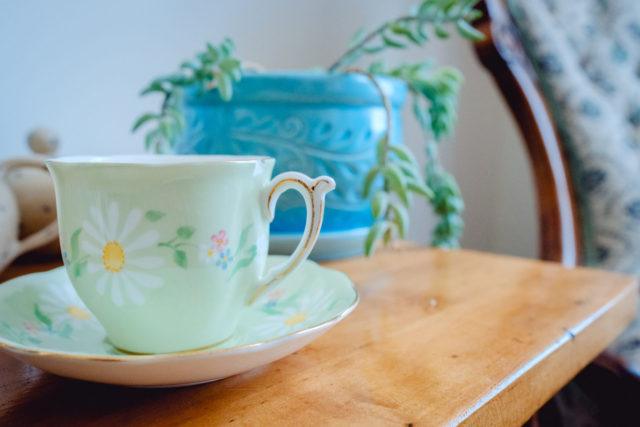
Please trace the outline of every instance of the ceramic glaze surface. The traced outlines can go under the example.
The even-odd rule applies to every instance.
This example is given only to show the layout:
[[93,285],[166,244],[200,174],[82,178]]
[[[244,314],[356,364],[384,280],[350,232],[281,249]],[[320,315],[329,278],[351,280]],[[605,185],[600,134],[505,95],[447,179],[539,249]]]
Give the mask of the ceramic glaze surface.
[[[217,379],[263,364],[296,350],[348,314],[355,306],[359,297],[350,281],[344,274],[320,267],[307,260],[299,269],[261,297],[241,314],[237,330],[231,338],[218,346],[205,350],[185,353],[139,356],[122,353],[112,345],[103,328],[77,295],[63,267],[43,273],[25,275],[0,286],[0,348],[52,372],[77,378],[133,385],[173,385]],[[282,262],[285,257],[269,257],[266,265],[271,266]],[[204,364],[201,371],[184,369],[200,361]],[[176,363],[178,368],[166,373],[166,367]],[[87,364],[94,368],[87,370]]]
[[[266,280],[264,268],[268,249],[269,215],[266,203],[274,160],[267,158],[237,158],[208,156],[186,157],[175,156],[161,158],[125,158],[55,160],[49,163],[55,181],[62,250],[66,268],[79,296],[102,323],[112,343],[118,347],[137,353],[161,353],[205,347],[226,340],[234,331],[249,294]],[[321,217],[321,202],[314,206],[315,218]],[[291,265],[307,256],[297,251]],[[313,247],[313,236],[307,245]]]
[[[375,145],[385,130],[385,113],[379,94],[365,76],[351,74],[328,75],[324,73],[272,73],[246,76],[234,86],[234,96],[230,102],[223,102],[215,91],[203,95],[196,89],[187,92],[183,101],[188,130],[176,147],[177,153],[199,153],[254,154],[267,155],[277,159],[275,174],[285,170],[295,170],[310,175],[330,175],[337,181],[336,191],[328,195],[323,229],[323,233],[345,231],[370,226],[372,222],[369,202],[361,195],[363,178],[375,163]],[[270,228],[273,234],[300,233],[304,226],[304,203],[296,194],[286,194],[281,200],[276,217]],[[400,112],[407,90],[401,82],[380,77],[380,84],[391,100],[393,125],[392,144],[402,141],[402,126]]]

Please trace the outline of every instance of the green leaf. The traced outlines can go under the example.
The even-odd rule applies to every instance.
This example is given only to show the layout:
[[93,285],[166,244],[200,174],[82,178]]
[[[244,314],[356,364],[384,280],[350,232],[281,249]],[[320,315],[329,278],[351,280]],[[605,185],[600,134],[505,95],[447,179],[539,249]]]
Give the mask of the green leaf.
[[434,29],[435,34],[440,38],[441,38],[445,39],[449,37],[449,33],[444,27],[442,24],[438,23],[439,24],[435,24]]
[[220,50],[223,56],[226,57],[231,55],[235,49],[235,46],[233,41],[229,38],[225,38],[221,44],[220,46]]
[[408,183],[415,181],[422,181],[419,170],[418,166],[408,162],[398,160],[397,163],[402,172],[407,179]]
[[159,92],[167,95],[170,91],[165,82],[161,79],[156,79],[140,92],[140,96],[144,96],[151,93]]
[[185,128],[186,124],[184,116],[181,111],[178,110],[174,108],[168,108],[166,111],[167,116],[169,117],[175,122],[176,128],[180,129]]
[[428,187],[425,184],[417,182],[409,182],[408,185],[408,190],[423,196],[430,200],[434,198],[434,192]]
[[216,73],[216,80],[218,89],[221,97],[224,101],[228,101],[232,98],[233,94],[233,85],[232,81],[228,75],[223,73]]
[[485,37],[483,33],[475,28],[464,19],[460,19],[456,22],[456,26],[460,34],[464,37],[473,41],[481,41],[485,39]]
[[365,242],[365,256],[371,256],[375,249],[376,245],[380,240],[388,229],[390,225],[387,221],[378,221],[371,227],[366,237]]
[[392,221],[398,226],[398,231],[401,238],[405,238],[408,232],[409,222],[409,215],[407,210],[404,206],[395,204],[391,204],[390,207],[393,213],[393,217]]
[[388,141],[388,135],[386,132],[379,140],[376,146],[376,159],[379,164],[384,164],[386,160],[387,156],[387,151],[389,146]]
[[184,62],[180,64],[180,68],[186,70],[190,70],[195,72],[198,68],[197,65],[192,62],[188,61],[184,61]]
[[72,234],[70,240],[70,256],[71,260],[75,260],[79,255],[79,238],[82,231],[82,228],[77,228]]
[[143,125],[147,122],[151,120],[156,119],[160,116],[154,113],[146,113],[142,115],[134,122],[134,123],[132,127],[131,132],[135,132],[136,131]]
[[229,74],[233,72],[235,70],[240,67],[240,63],[241,64],[239,60],[234,58],[225,58],[225,59],[221,61],[219,65],[220,69]]
[[381,218],[386,212],[389,205],[389,194],[383,191],[378,191],[375,195],[372,200],[371,205],[373,217],[377,219]]
[[415,33],[405,26],[397,22],[390,25],[390,29],[394,34],[405,37],[412,42],[417,45],[422,45],[424,39],[417,32]]
[[34,315],[38,321],[44,325],[45,325],[48,330],[51,330],[52,326],[52,322],[50,318],[45,314],[42,312],[38,304],[34,304]]
[[348,44],[348,49],[351,49],[363,42],[367,34],[366,30],[364,28],[360,28],[351,38]]
[[179,249],[174,251],[174,262],[179,266],[185,269],[187,268],[187,255],[185,251],[183,250]]
[[386,246],[387,245],[393,240],[393,228],[397,228],[397,226],[395,227],[389,227],[385,232],[383,236],[383,242]]
[[398,196],[403,204],[407,207],[409,204],[409,199],[407,189],[407,182],[405,176],[397,165],[390,164],[383,168],[382,172],[388,184],[390,189],[394,191]]
[[465,20],[466,18],[467,22],[472,22],[482,17],[483,15],[482,11],[475,9],[471,9],[465,16]]
[[384,72],[385,66],[383,61],[376,61],[372,62],[368,69],[369,73],[376,75],[377,74],[384,74]]
[[393,39],[389,36],[387,34],[383,34],[382,37],[385,46],[395,48],[403,48],[407,47],[404,44]]
[[372,186],[376,178],[380,172],[380,168],[379,166],[375,166],[369,171],[365,177],[364,181],[363,190],[363,197],[368,197],[370,193],[371,189]]
[[161,148],[161,142],[164,140],[159,129],[155,129],[155,130],[148,132],[145,138],[145,148],[148,152],[153,148],[157,152],[159,152]]
[[148,210],[145,214],[145,219],[151,222],[156,222],[161,219],[165,216],[165,213],[157,210]]
[[389,145],[388,149],[392,152],[400,159],[413,164],[417,164],[416,160],[412,153],[404,146],[400,145]]
[[375,54],[380,52],[384,50],[385,48],[385,46],[368,46],[362,48],[362,51],[368,54]]
[[190,239],[194,233],[195,232],[195,228],[190,226],[182,226],[177,229],[177,236],[184,240]]

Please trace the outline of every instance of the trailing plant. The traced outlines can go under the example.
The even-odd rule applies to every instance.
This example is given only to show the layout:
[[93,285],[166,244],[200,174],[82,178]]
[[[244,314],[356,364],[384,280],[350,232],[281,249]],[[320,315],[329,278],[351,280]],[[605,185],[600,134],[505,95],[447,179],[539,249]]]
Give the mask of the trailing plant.
[[[403,147],[389,144],[391,121],[387,120],[387,130],[378,143],[377,150],[377,164],[368,174],[363,189],[365,196],[369,196],[373,182],[380,176],[384,181],[383,188],[372,195],[372,210],[374,221],[365,242],[365,254],[371,254],[381,240],[385,244],[397,237],[405,237],[408,225],[408,209],[411,203],[410,196],[414,194],[428,200],[439,219],[432,233],[432,246],[451,248],[459,246],[459,239],[463,230],[462,214],[464,205],[459,188],[454,178],[439,164],[438,147],[441,140],[452,133],[456,120],[457,99],[462,80],[461,72],[449,67],[434,68],[428,61],[389,67],[379,60],[363,66],[369,76],[385,75],[401,79],[407,84],[411,97],[413,113],[421,128],[425,139],[427,159],[424,176],[420,173],[414,155]],[[464,38],[472,40],[482,39],[484,35],[472,26],[472,22],[482,16],[475,7],[479,0],[422,0],[412,13],[384,23],[369,33],[361,31],[355,35],[349,49],[329,67],[329,71],[338,72],[353,69],[354,65],[370,55],[378,55],[389,49],[404,49],[411,46],[423,46],[432,36],[443,39],[449,37],[452,27]],[[384,100],[388,118],[391,114],[389,104]],[[386,97],[379,88],[381,96]]]
[[[376,144],[376,164],[366,176],[363,189],[364,197],[370,197],[374,222],[365,240],[365,254],[370,255],[381,242],[385,244],[406,236],[409,224],[408,210],[414,195],[428,200],[439,219],[432,233],[432,245],[449,248],[458,246],[463,227],[462,214],[464,205],[457,182],[440,164],[438,154],[439,142],[452,133],[456,120],[457,99],[462,80],[461,72],[449,67],[436,68],[424,61],[390,67],[377,59],[360,66],[370,55],[379,55],[390,49],[402,49],[422,46],[433,37],[443,39],[448,38],[453,30],[466,39],[479,40],[484,36],[471,25],[482,14],[475,7],[479,0],[421,0],[411,13],[384,23],[370,32],[358,31],[347,50],[327,70],[332,73],[355,72],[365,75],[377,89],[387,112],[386,131]],[[207,45],[207,50],[198,54],[194,60],[183,63],[177,73],[154,80],[142,91],[142,95],[161,93],[163,100],[160,112],[143,114],[133,125],[133,132],[148,123],[153,123],[145,137],[146,149],[161,152],[170,150],[184,127],[184,118],[180,109],[181,95],[185,88],[198,85],[202,91],[217,90],[224,101],[232,98],[233,84],[241,79],[241,63],[234,55],[234,44],[227,38],[220,46]],[[412,152],[401,145],[390,143],[392,121],[389,101],[376,80],[376,76],[389,76],[405,81],[411,96],[413,113],[421,128],[425,139],[427,161],[423,174]],[[381,189],[371,194],[376,182],[382,181]]]
[[180,107],[183,89],[196,85],[202,93],[212,90],[217,90],[221,98],[226,101],[231,100],[233,93],[233,82],[239,81],[241,77],[241,63],[234,55],[235,47],[233,41],[227,38],[218,46],[207,43],[206,50],[197,54],[193,59],[182,63],[179,70],[173,74],[154,79],[150,84],[141,91],[141,96],[152,94],[161,94],[163,98],[161,108],[159,113],[148,112],[139,116],[132,126],[132,132],[136,131],[144,125],[148,124],[152,125],[145,135],[145,149],[159,153],[169,151],[175,143],[176,139],[180,136],[185,125],[184,117]]

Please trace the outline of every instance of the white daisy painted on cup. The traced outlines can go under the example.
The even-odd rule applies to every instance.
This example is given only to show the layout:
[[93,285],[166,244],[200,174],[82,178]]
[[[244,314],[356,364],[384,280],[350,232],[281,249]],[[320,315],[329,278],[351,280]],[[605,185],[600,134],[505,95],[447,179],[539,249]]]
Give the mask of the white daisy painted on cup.
[[294,298],[289,306],[283,303],[274,310],[270,309],[270,313],[262,318],[259,324],[255,326],[255,333],[262,339],[272,338],[282,336],[322,322],[327,317],[323,313],[331,307],[335,300],[332,292],[313,292],[315,293],[305,294],[298,298]]
[[70,323],[76,329],[82,329],[86,327],[97,327],[97,322],[81,301],[73,289],[71,285],[65,282],[55,284],[51,291],[43,293],[39,303],[39,308],[51,319],[55,328],[65,323]]
[[163,264],[163,258],[145,255],[145,251],[156,246],[159,236],[158,231],[150,230],[144,232],[137,230],[144,213],[138,209],[130,210],[126,216],[121,218],[118,203],[110,202],[105,213],[94,206],[90,208],[90,221],[83,221],[84,238],[81,243],[82,249],[91,255],[87,268],[89,273],[97,273],[98,277],[95,283],[98,293],[102,295],[108,294],[115,305],[121,306],[128,302],[141,305],[145,302],[144,290],[162,287],[164,281],[152,272]]

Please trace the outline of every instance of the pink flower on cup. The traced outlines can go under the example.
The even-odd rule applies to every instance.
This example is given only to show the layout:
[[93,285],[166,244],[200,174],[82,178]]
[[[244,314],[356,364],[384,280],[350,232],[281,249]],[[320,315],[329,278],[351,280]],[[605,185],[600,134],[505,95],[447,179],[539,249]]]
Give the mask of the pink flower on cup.
[[225,230],[220,230],[218,233],[211,236],[212,248],[215,252],[222,252],[226,247],[228,243],[228,238]]

